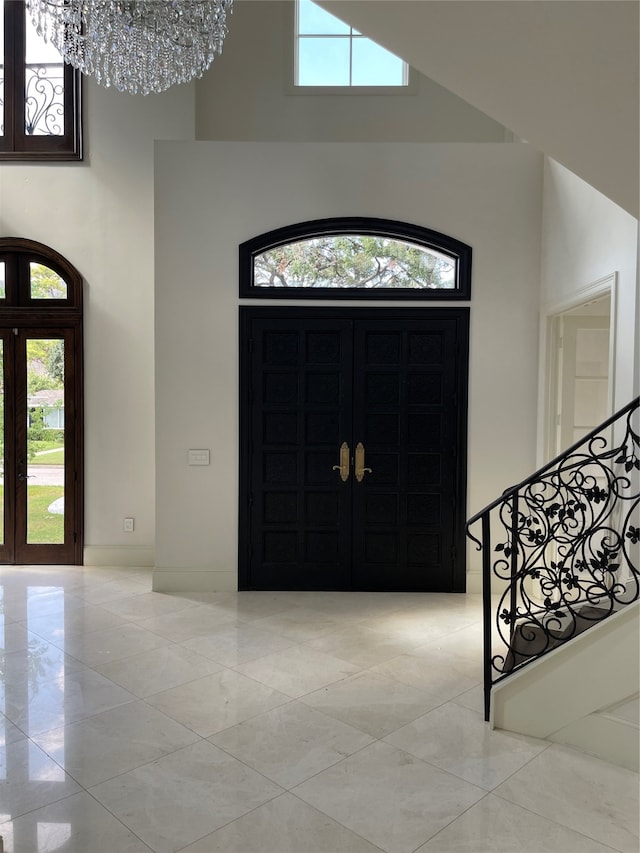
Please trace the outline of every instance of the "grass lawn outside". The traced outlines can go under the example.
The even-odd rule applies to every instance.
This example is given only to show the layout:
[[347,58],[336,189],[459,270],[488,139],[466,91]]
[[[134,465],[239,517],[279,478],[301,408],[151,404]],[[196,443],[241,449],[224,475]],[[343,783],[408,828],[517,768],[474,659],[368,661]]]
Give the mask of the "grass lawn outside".
[[27,544],[62,544],[64,540],[64,514],[49,513],[48,508],[52,502],[64,495],[64,486],[29,486],[27,501]]
[[29,450],[35,453],[39,453],[43,451],[62,448],[64,444],[63,440],[59,438],[55,440],[42,440],[28,439]]
[[[64,515],[60,514],[49,513],[48,508],[56,499],[64,495],[64,486],[28,486],[27,544],[62,544],[64,540]],[[0,488],[0,532],[4,530],[4,487],[3,484]]]
[[45,449],[37,449],[35,455],[29,461],[29,465],[64,465],[64,447],[59,446],[59,444]]

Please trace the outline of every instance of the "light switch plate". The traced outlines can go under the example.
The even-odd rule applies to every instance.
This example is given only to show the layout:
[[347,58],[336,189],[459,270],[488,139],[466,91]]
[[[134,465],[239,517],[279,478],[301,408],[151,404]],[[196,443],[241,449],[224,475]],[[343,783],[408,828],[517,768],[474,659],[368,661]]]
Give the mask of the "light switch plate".
[[189,466],[210,465],[210,449],[188,449],[188,462]]

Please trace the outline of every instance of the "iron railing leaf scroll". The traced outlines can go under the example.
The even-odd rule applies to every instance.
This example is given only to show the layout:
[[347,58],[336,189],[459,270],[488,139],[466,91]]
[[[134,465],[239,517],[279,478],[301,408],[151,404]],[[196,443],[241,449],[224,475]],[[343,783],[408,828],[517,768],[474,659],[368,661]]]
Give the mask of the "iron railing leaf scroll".
[[[640,597],[640,441],[639,432],[640,398],[634,400],[617,414],[523,482],[511,488],[467,523],[467,534],[482,552],[485,642],[485,716],[489,717],[491,687],[506,676],[568,641]],[[481,533],[476,536],[470,528],[482,521]]]

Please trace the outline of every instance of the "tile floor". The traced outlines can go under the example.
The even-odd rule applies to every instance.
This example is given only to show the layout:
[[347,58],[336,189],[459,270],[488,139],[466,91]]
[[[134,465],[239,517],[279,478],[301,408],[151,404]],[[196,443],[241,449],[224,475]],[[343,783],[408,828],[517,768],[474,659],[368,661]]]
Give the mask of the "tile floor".
[[0,571],[3,606],[3,761],[0,767],[0,831],[7,853],[170,853],[449,853],[638,853],[638,775],[554,744],[490,730],[482,720],[480,600],[475,596],[345,593],[231,593],[186,597],[150,593],[150,573],[138,570],[4,567]]

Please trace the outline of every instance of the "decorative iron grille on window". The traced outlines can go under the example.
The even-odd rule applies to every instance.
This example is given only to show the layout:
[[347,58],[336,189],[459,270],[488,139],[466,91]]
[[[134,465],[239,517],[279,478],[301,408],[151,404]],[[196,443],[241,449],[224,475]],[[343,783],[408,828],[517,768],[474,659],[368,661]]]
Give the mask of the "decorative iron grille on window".
[[82,160],[80,73],[64,63],[59,52],[38,35],[27,13],[23,0],[0,0],[0,159],[27,160]]

